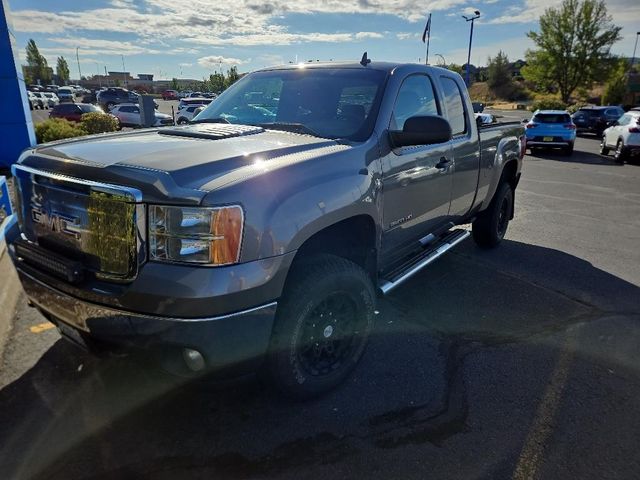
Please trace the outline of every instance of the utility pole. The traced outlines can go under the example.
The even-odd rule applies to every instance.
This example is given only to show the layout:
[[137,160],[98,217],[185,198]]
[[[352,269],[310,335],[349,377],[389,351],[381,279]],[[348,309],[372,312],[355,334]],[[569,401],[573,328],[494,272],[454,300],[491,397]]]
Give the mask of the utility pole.
[[466,83],[468,88],[470,85],[470,60],[472,43],[474,24],[475,19],[481,18],[480,11],[476,10],[475,9],[473,17],[462,16],[467,22],[471,22],[470,34],[469,43],[468,54],[468,58],[466,68]]
[[123,81],[124,87],[127,87],[127,83],[126,74],[125,69],[126,71],[124,59],[124,55],[121,55],[122,59],[123,73]]
[[79,73],[79,81],[80,81],[82,77],[81,72],[79,60],[79,47],[76,48],[76,53],[77,65]]

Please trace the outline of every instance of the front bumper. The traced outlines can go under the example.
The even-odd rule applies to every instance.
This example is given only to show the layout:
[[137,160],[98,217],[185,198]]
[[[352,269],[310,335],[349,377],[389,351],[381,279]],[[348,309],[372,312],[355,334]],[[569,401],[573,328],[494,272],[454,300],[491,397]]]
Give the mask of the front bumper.
[[225,315],[203,318],[184,318],[162,317],[111,308],[86,302],[55,289],[18,268],[19,277],[29,301],[49,320],[58,326],[64,337],[90,350],[145,351],[149,352],[172,373],[183,374],[190,373],[181,359],[184,348],[196,350],[203,356],[208,371],[249,371],[259,365],[268,347],[277,306],[276,302]]

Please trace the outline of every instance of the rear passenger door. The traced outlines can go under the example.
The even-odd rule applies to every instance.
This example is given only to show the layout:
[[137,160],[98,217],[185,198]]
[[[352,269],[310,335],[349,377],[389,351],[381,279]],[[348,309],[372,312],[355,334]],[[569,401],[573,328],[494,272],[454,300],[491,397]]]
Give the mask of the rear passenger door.
[[458,82],[452,77],[444,75],[440,77],[445,114],[452,128],[452,135],[453,183],[451,199],[450,214],[454,217],[462,216],[469,211],[475,198],[478,182],[480,156],[479,147],[475,126],[470,123],[470,114],[465,96]]

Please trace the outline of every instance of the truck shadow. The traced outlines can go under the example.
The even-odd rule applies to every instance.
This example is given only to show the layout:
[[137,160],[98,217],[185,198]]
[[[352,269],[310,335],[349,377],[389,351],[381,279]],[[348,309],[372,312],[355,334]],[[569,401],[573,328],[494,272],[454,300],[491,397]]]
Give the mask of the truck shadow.
[[[88,357],[61,340],[54,344],[26,374],[0,391],[0,478],[87,478],[180,478],[184,475],[219,478],[274,477],[326,477],[326,468],[337,468],[345,476],[371,468],[366,477],[403,477],[403,464],[393,466],[395,473],[377,471],[372,456],[397,455],[397,449],[413,445],[432,446],[434,462],[449,439],[461,433],[478,435],[493,448],[491,457],[452,452],[461,466],[475,464],[477,479],[503,465],[511,468],[551,372],[559,346],[553,336],[605,314],[640,314],[640,288],[564,252],[507,240],[500,249],[484,252],[467,243],[454,255],[446,257],[380,302],[377,326],[364,359],[350,379],[337,390],[317,400],[300,404],[286,401],[251,377],[231,382],[168,382],[138,360],[119,358],[97,360]],[[526,398],[521,402],[503,404],[480,394],[468,395],[479,388],[471,371],[479,370],[497,385],[496,398]],[[493,363],[504,347],[515,348],[515,361],[499,363],[500,373],[478,368],[485,362]],[[483,434],[477,423],[499,424],[509,418],[508,432]],[[531,367],[526,383],[515,388],[503,378],[520,378],[521,369]],[[583,352],[586,359],[607,364],[608,358],[593,358],[592,352]],[[472,423],[468,419],[470,410],[480,415]],[[422,451],[428,459],[432,450]]]

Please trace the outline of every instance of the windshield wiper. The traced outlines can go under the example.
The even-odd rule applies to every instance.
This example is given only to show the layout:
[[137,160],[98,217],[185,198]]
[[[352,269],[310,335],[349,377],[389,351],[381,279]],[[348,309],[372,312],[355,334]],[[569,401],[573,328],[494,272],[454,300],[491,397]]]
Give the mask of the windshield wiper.
[[325,138],[305,125],[300,123],[280,122],[271,122],[267,123],[262,123],[258,126],[268,129],[280,130],[293,132],[298,133],[308,134],[316,137]]
[[222,117],[218,117],[216,118],[209,118],[201,119],[189,122],[192,124],[207,123],[224,123],[229,124],[232,122],[229,122],[226,118]]

